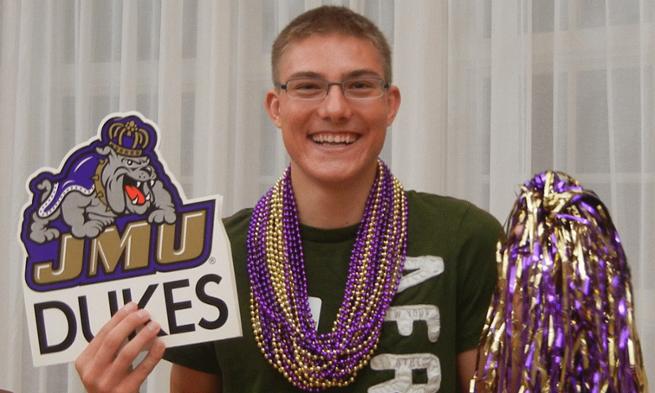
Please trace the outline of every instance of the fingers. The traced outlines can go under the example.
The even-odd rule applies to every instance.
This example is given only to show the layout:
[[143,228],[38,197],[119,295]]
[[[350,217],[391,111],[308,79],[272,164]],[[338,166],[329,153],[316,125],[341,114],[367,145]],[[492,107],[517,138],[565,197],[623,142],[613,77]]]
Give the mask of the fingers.
[[75,364],[79,374],[81,368],[90,360],[94,358],[98,350],[104,342],[105,336],[128,315],[137,309],[137,304],[131,302],[118,310],[115,314],[101,329],[90,343],[78,357]]
[[[120,386],[120,391],[136,391],[158,362],[163,355],[165,347],[162,341],[157,339],[157,334],[160,329],[159,324],[154,321],[150,321],[146,326],[142,328],[136,336],[121,348],[112,364],[107,371],[106,378],[111,381]],[[150,348],[147,355],[134,370],[130,370],[130,367],[138,355],[145,348]]]
[[[123,318],[103,337],[101,345],[96,355],[96,361],[101,364],[110,364],[118,354],[130,334],[145,324],[150,318],[149,313],[144,309],[130,312]],[[122,361],[129,360],[125,357],[121,358],[116,359]],[[134,358],[132,358],[125,364],[126,368]]]
[[[138,310],[136,304],[130,303],[117,312],[101,329],[93,340],[76,360],[75,365],[83,383],[87,390],[91,392],[120,391],[136,391],[164,354],[165,345],[157,337],[160,327],[158,323],[150,320],[150,314],[145,310]],[[148,353],[142,362],[133,371],[130,367],[141,351],[149,348]],[[127,341],[128,336],[139,329],[133,340]]]
[[149,347],[152,343],[160,329],[160,327],[158,323],[154,321],[149,321],[147,325],[140,330],[138,334],[123,347],[117,355],[116,360],[119,363],[124,363],[131,364],[142,350]]
[[128,376],[125,380],[125,391],[135,391],[140,386],[163,356],[165,349],[163,342],[155,337],[152,343],[152,345],[146,357],[139,364]]

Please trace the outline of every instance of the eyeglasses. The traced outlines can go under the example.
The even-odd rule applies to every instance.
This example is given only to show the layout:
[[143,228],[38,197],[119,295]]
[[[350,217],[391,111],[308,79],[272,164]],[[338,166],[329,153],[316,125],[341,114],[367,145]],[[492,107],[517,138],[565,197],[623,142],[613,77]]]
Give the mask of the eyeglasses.
[[300,78],[288,80],[285,84],[275,84],[278,88],[285,90],[290,97],[305,100],[322,100],[327,96],[329,89],[332,85],[336,85],[340,86],[345,97],[357,100],[366,100],[375,99],[383,96],[389,85],[383,79],[375,77],[357,77],[347,79],[340,82],[333,82],[325,80],[321,78]]

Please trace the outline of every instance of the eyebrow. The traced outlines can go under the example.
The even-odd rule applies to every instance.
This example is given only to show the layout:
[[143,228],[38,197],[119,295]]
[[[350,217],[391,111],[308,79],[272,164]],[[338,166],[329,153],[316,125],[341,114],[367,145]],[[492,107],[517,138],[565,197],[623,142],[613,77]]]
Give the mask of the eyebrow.
[[[358,69],[349,72],[343,76],[343,79],[353,78],[357,77],[368,76],[372,76],[384,79],[384,78],[374,71],[369,69]],[[291,74],[287,80],[302,78],[314,78],[327,79],[319,73],[311,71],[302,71]]]
[[322,78],[324,77],[320,74],[315,72],[309,71],[303,71],[299,72],[296,72],[289,76],[287,80],[302,78]]
[[352,71],[345,76],[345,78],[349,78],[367,76],[372,76],[384,79],[383,77],[376,72],[372,70],[368,69],[360,69]]

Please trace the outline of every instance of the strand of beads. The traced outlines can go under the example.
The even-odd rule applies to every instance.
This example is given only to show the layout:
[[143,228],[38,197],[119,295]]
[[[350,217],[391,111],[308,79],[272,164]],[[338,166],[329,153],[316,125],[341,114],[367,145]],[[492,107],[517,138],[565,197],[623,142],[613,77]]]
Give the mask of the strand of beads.
[[359,370],[367,364],[378,342],[385,314],[397,288],[406,254],[407,232],[407,201],[403,188],[383,162],[379,161],[377,175],[366,204],[349,263],[344,297],[331,331],[324,334],[318,334],[309,308],[306,278],[297,209],[291,183],[290,168],[258,203],[253,211],[247,240],[248,254],[248,270],[251,282],[251,320],[256,341],[266,359],[295,386],[304,390],[316,391],[335,386],[346,386],[351,383]]

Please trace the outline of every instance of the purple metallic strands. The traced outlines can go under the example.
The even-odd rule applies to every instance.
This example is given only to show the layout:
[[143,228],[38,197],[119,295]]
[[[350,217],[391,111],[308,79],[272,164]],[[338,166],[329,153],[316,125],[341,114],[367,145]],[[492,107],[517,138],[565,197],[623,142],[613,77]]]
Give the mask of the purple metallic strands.
[[604,205],[594,193],[583,189],[575,180],[563,173],[549,171],[538,175],[524,184],[507,223],[507,240],[499,245],[497,254],[499,281],[489,309],[480,347],[481,353],[471,392],[497,393],[516,392],[549,392],[640,393],[648,391],[635,322],[629,270],[619,236]]
[[306,391],[317,391],[336,386],[343,387],[352,383],[358,371],[366,365],[377,346],[385,314],[397,289],[405,260],[407,243],[407,199],[402,187],[383,162],[379,160],[377,175],[368,197],[351,255],[343,300],[330,332],[318,333],[309,306],[301,235],[295,199],[291,183],[291,168],[260,200],[253,211],[247,239],[248,257],[248,270],[251,286],[250,310],[255,339],[266,359],[293,385]]

